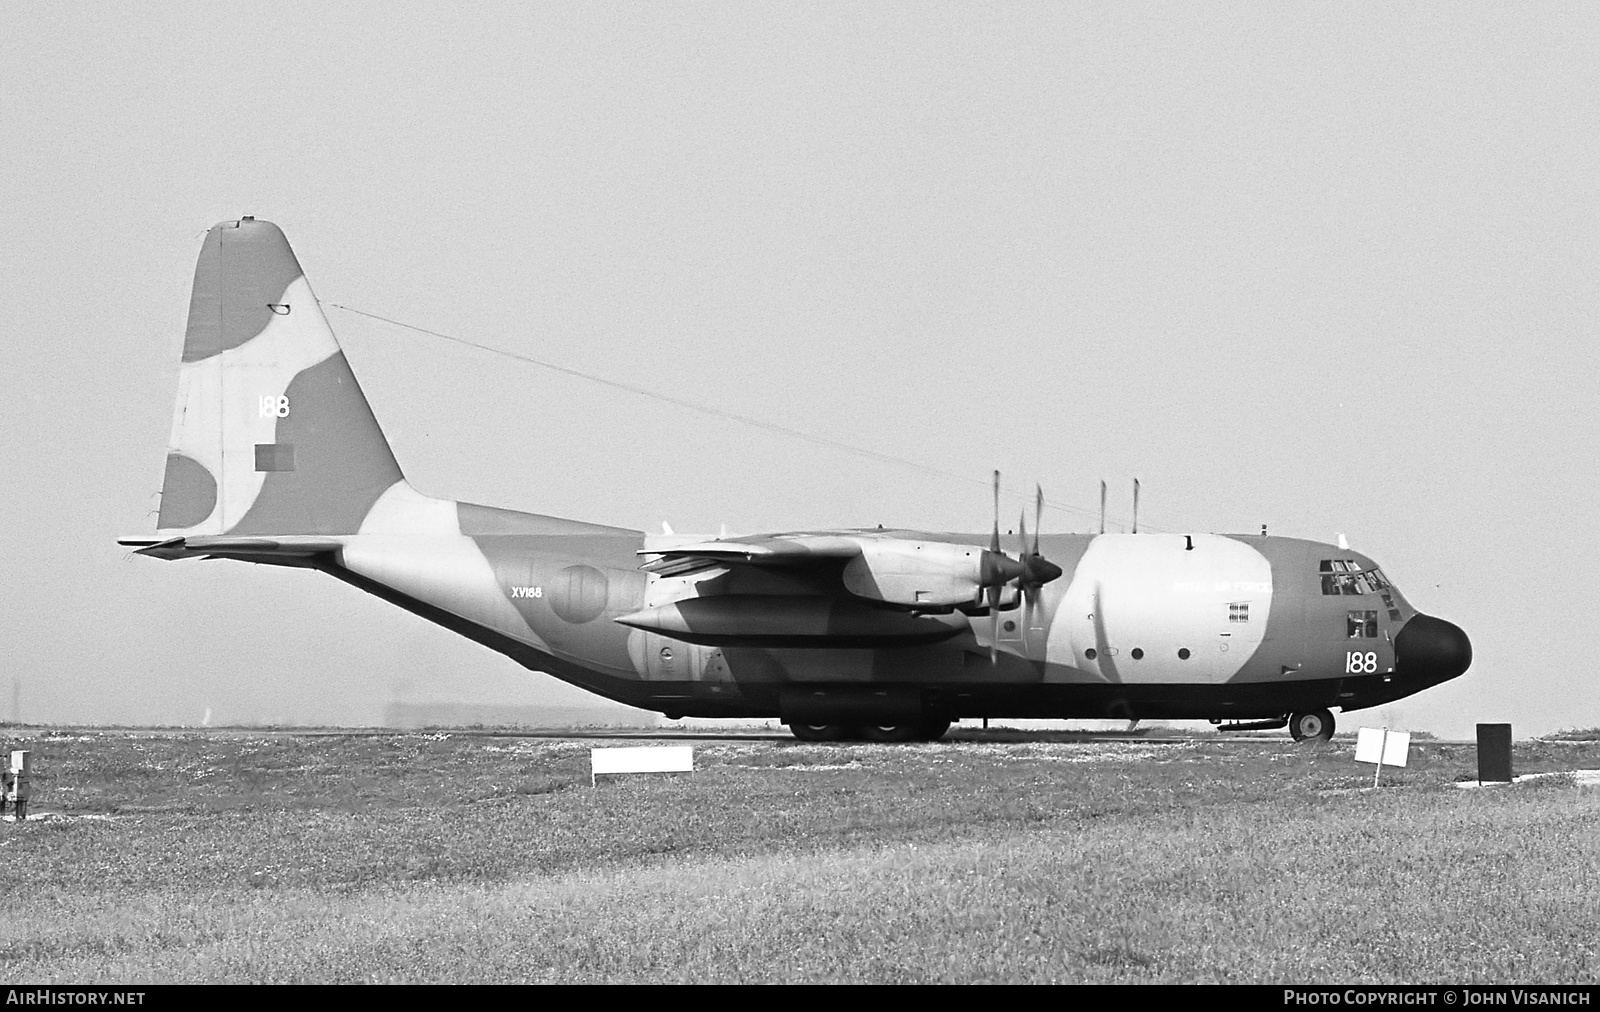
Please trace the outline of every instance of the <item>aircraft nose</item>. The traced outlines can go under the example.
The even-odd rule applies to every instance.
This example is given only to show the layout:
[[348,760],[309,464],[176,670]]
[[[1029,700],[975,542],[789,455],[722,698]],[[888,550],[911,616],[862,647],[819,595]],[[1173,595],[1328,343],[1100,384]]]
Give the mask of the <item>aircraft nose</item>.
[[1420,613],[1411,618],[1400,631],[1395,640],[1397,674],[1403,677],[1424,679],[1431,684],[1454,678],[1468,669],[1472,659],[1472,649],[1469,639],[1462,629],[1450,622]]

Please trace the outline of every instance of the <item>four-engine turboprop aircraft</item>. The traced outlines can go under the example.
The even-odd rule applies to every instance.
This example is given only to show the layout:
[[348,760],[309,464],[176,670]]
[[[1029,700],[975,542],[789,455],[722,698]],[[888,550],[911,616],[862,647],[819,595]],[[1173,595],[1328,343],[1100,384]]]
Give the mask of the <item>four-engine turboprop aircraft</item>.
[[1471,662],[1470,644],[1462,629],[1414,609],[1369,557],[1343,548],[1290,538],[1202,534],[1058,535],[1022,534],[1016,558],[1003,551],[997,525],[990,536],[874,529],[787,533],[709,540],[664,536],[430,497],[408,485],[281,230],[246,216],[209,230],[196,269],[156,535],[120,541],[158,559],[223,558],[320,570],[537,669],[617,701],[677,716],[781,718],[800,739],[935,740],[959,717],[1204,719],[1289,728],[1296,739],[1331,737],[1333,707],[1349,710],[1387,703],[1459,675]]

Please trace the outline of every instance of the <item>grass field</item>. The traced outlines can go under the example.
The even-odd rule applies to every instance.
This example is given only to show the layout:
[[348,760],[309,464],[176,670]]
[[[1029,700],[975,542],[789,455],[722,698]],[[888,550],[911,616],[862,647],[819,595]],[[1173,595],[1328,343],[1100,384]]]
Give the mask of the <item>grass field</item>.
[[[1476,775],[1472,746],[1414,742],[1410,768],[1386,771],[1379,791],[1348,741],[1306,747],[1272,741],[962,741],[910,746],[801,744],[782,740],[697,742],[697,773],[588,785],[588,747],[598,742],[467,735],[53,734],[0,730],[0,749],[31,747],[38,779],[32,820],[0,824],[0,864],[9,880],[0,921],[0,978],[32,982],[628,981],[633,982],[1597,982],[1600,966],[1600,791],[1560,777],[1477,791],[1452,786]],[[1600,767],[1600,741],[1518,743],[1517,773]]]

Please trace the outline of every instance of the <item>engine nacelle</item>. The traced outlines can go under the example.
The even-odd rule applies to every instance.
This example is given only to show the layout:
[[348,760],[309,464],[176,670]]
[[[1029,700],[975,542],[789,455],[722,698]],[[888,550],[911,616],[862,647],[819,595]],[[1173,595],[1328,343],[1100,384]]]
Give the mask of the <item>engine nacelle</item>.
[[951,638],[966,630],[966,622],[954,616],[921,616],[840,596],[744,595],[717,595],[706,597],[692,597],[616,618],[619,624],[698,644],[714,646],[803,648],[900,647],[927,644]]
[[984,588],[1016,579],[1023,571],[1022,565],[1006,556],[977,546],[939,542],[885,539],[864,541],[860,555],[846,563],[842,573],[844,588],[859,597],[911,608],[946,609],[980,602]]

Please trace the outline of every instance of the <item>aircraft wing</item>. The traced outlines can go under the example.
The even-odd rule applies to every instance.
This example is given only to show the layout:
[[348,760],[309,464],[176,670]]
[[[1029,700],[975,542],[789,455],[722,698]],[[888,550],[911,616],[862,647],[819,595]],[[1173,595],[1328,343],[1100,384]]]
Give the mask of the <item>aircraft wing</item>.
[[645,548],[637,554],[650,557],[640,569],[664,577],[681,576],[730,565],[749,565],[761,567],[785,567],[804,566],[828,560],[847,560],[859,557],[864,550],[861,539],[839,535],[804,534],[800,535],[775,535],[719,540],[655,549]]
[[1024,564],[980,545],[905,537],[903,532],[861,532],[821,531],[714,540],[695,544],[648,546],[638,553],[651,558],[640,568],[661,577],[685,576],[719,569],[749,567],[811,571],[814,575],[830,574],[842,591],[861,599],[919,611],[943,611],[981,603],[985,589],[1001,587],[1025,574]]
[[[755,568],[802,579],[778,581],[779,591],[750,591],[766,585],[756,580],[730,592],[703,592],[615,618],[623,625],[702,645],[788,648],[903,647],[937,642],[958,636],[969,628],[965,617],[949,615],[943,601],[924,601],[914,589],[904,594],[899,584],[911,579],[920,587],[947,583],[946,560],[938,558],[898,583],[873,569],[873,565],[916,569],[924,543],[866,533],[819,532],[769,535],[650,547],[638,552],[649,559],[641,568],[661,578]],[[918,606],[946,611],[943,615],[917,614]],[[962,590],[962,601],[973,598],[972,590]],[[795,594],[794,587],[809,588]]]

